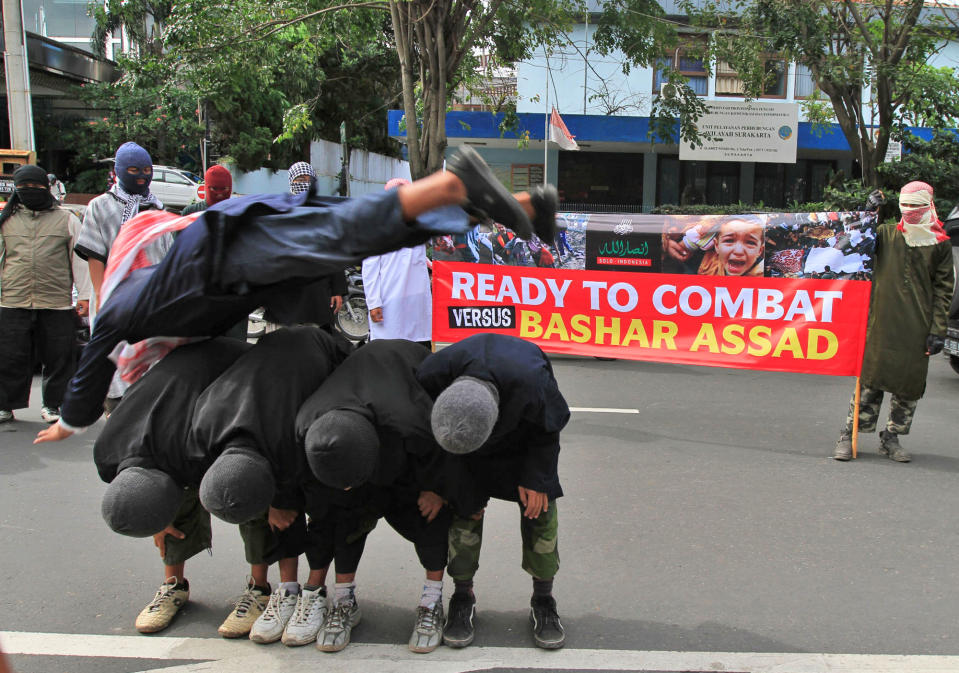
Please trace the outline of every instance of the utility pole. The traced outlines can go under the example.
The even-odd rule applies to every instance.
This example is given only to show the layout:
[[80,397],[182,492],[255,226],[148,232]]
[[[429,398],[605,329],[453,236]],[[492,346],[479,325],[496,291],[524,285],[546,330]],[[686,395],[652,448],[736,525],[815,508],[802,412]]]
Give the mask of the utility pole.
[[2,0],[2,15],[5,51],[4,57],[11,149],[25,150],[32,152],[36,151],[33,123],[31,97],[25,34],[22,21],[22,10],[20,0]]

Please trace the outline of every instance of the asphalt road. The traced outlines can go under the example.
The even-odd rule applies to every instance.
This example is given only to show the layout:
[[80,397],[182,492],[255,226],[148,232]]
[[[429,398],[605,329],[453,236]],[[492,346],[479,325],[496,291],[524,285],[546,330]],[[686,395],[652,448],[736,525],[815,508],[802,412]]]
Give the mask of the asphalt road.
[[858,461],[840,464],[829,458],[853,389],[853,379],[572,358],[554,359],[556,375],[571,407],[639,410],[635,413],[575,411],[564,434],[560,465],[566,496],[559,502],[562,567],[554,589],[569,637],[566,651],[543,653],[532,648],[526,620],[530,582],[521,569],[517,511],[512,504],[496,503],[489,510],[481,568],[476,579],[478,609],[476,645],[462,652],[441,648],[429,656],[410,655],[405,648],[423,575],[410,546],[383,523],[371,536],[357,579],[364,618],[347,650],[337,654],[218,640],[216,628],[245,584],[240,535],[231,527],[216,521],[213,554],[190,560],[191,602],[160,637],[139,636],[133,619],[162,581],[162,569],[151,542],[116,536],[99,519],[102,488],[91,460],[91,444],[100,426],[60,444],[33,446],[30,442],[40,428],[38,388],[32,406],[0,431],[0,644],[18,673],[170,671],[303,670],[447,671],[536,669],[698,671],[959,670],[959,538],[957,534],[959,450],[956,419],[959,379],[942,357],[936,357],[912,433],[902,441],[916,456],[910,465],[897,464],[876,454],[877,435],[863,435]]

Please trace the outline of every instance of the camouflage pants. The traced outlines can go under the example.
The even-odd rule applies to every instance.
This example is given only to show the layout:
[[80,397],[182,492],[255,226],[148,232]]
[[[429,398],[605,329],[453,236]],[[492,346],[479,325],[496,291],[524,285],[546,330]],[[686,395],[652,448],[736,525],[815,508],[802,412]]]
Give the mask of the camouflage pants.
[[[886,431],[893,434],[902,435],[908,434],[917,408],[918,400],[908,400],[904,399],[892,394],[889,415],[886,425]],[[875,431],[880,412],[880,408],[885,391],[862,386],[860,397],[859,428],[860,432],[870,433]],[[855,404],[855,393],[851,400],[845,427],[846,431],[852,432]]]
[[[523,554],[522,568],[536,579],[552,579],[558,571],[560,563],[558,548],[558,515],[555,501],[551,500],[548,504],[548,510],[537,518],[532,520],[521,516],[521,531]],[[449,531],[449,559],[446,572],[455,580],[471,580],[479,566],[479,560],[482,541],[483,518],[476,520],[454,516]]]

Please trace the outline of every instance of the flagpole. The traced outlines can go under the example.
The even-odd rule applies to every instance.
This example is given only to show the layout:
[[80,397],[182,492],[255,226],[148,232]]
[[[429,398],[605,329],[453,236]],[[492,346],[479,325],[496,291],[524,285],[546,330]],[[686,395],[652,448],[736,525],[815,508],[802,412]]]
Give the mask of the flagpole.
[[545,98],[546,105],[544,131],[544,160],[543,181],[544,187],[548,182],[548,153],[549,131],[550,116],[549,99],[549,81],[550,77],[549,68],[548,52],[546,52],[544,46],[544,51],[546,62],[546,93]]

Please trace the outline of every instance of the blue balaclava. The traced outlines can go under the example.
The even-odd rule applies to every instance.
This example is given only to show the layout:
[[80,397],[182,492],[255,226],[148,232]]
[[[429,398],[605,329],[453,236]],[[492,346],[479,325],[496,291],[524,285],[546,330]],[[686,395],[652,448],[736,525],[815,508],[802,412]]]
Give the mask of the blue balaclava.
[[[144,148],[133,142],[125,142],[117,151],[115,157],[115,170],[117,178],[123,190],[130,194],[145,196],[149,193],[152,176],[152,161],[150,155]],[[127,169],[132,166],[141,169],[140,173],[136,175],[128,174]],[[146,174],[142,172],[144,168],[151,168],[150,174]],[[143,184],[138,184],[138,180],[145,180]]]

